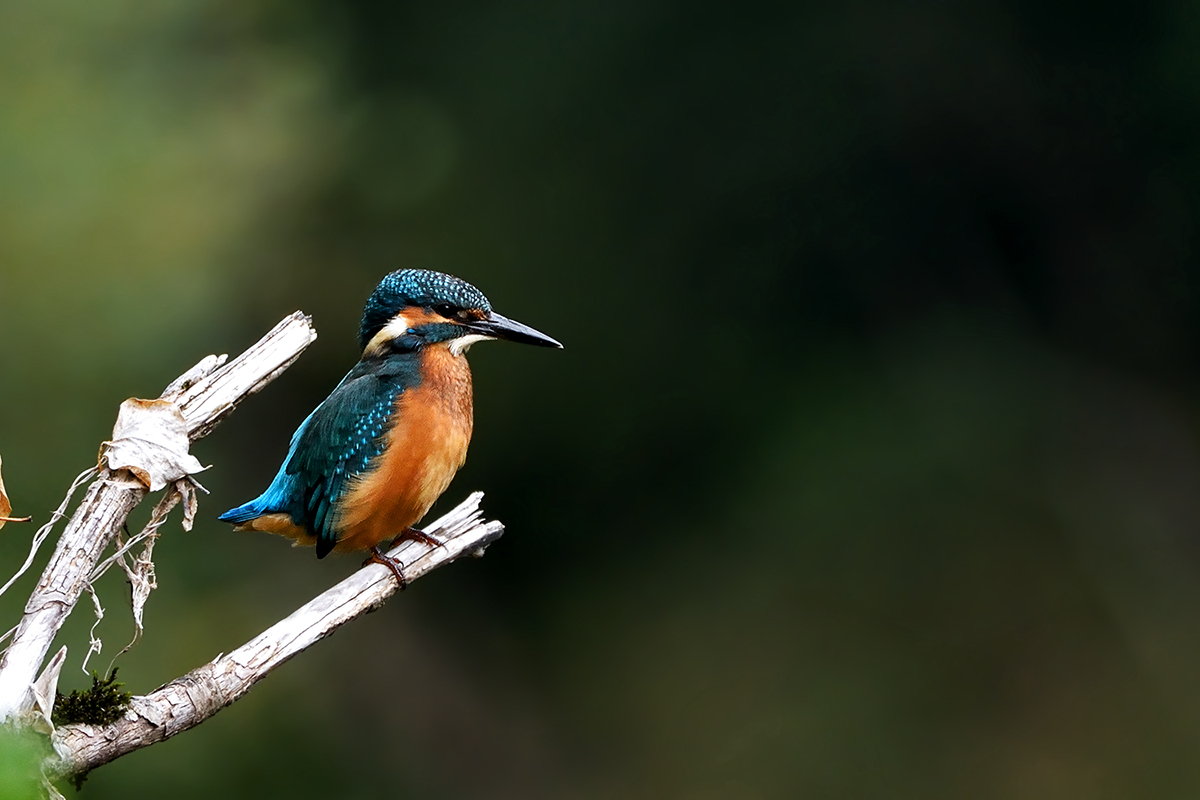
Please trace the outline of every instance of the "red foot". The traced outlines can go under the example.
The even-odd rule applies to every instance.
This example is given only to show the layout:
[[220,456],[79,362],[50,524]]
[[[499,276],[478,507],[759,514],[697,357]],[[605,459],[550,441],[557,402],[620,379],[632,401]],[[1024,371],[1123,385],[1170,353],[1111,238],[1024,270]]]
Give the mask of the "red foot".
[[434,547],[439,547],[444,546],[442,542],[435,537],[413,527],[408,527],[393,542],[393,546],[404,541],[416,541]]
[[389,568],[397,579],[401,591],[406,588],[408,582],[403,573],[404,564],[398,560],[383,553],[377,545],[371,548],[371,555],[363,562],[363,566],[373,563],[381,564]]

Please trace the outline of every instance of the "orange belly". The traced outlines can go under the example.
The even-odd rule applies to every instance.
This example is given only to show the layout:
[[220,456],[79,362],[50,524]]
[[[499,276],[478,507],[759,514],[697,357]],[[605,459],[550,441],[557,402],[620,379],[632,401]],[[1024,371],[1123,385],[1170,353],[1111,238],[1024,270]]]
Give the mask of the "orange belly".
[[465,461],[473,427],[471,375],[465,357],[452,355],[445,346],[433,346],[425,351],[422,361],[422,381],[419,386],[401,393],[396,402],[397,422],[385,436],[385,448],[366,473],[354,480],[339,510],[337,552],[364,550],[397,536],[418,522],[447,488],[457,471]]

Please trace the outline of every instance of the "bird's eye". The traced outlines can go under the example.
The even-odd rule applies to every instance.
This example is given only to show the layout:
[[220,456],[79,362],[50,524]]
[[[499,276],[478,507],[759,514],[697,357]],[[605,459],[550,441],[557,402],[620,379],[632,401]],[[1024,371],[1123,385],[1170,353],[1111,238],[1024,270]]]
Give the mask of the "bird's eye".
[[431,307],[433,311],[446,318],[454,318],[457,314],[458,310],[454,305],[442,303],[444,304],[436,304]]

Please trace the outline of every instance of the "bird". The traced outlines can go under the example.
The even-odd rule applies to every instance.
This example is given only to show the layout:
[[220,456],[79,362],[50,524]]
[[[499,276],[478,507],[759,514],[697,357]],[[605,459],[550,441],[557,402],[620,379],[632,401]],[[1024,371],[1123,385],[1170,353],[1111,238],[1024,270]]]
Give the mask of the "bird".
[[293,539],[293,545],[314,546],[318,559],[332,552],[370,551],[367,561],[385,564],[404,588],[404,564],[380,551],[382,542],[416,539],[436,547],[442,543],[414,527],[448,486],[465,459],[473,430],[473,394],[471,373],[465,355],[471,345],[488,339],[562,349],[559,341],[494,311],[487,297],[472,284],[448,274],[425,269],[400,269],[384,276],[366,301],[359,330],[360,359],[293,433],[284,461],[267,489],[255,499],[222,513],[217,519],[235,524],[235,530],[272,532]]

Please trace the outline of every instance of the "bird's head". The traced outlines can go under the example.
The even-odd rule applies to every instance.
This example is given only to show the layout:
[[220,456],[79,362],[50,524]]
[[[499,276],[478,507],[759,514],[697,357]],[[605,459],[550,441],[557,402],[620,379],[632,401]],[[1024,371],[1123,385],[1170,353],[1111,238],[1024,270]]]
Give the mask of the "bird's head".
[[427,345],[445,341],[453,353],[460,353],[475,342],[491,339],[502,339],[522,343],[561,348],[560,343],[534,329],[494,312],[489,301],[476,287],[454,276],[429,270],[405,269],[390,273],[381,280],[366,303],[358,337],[365,356],[380,355],[390,351],[415,350]]

